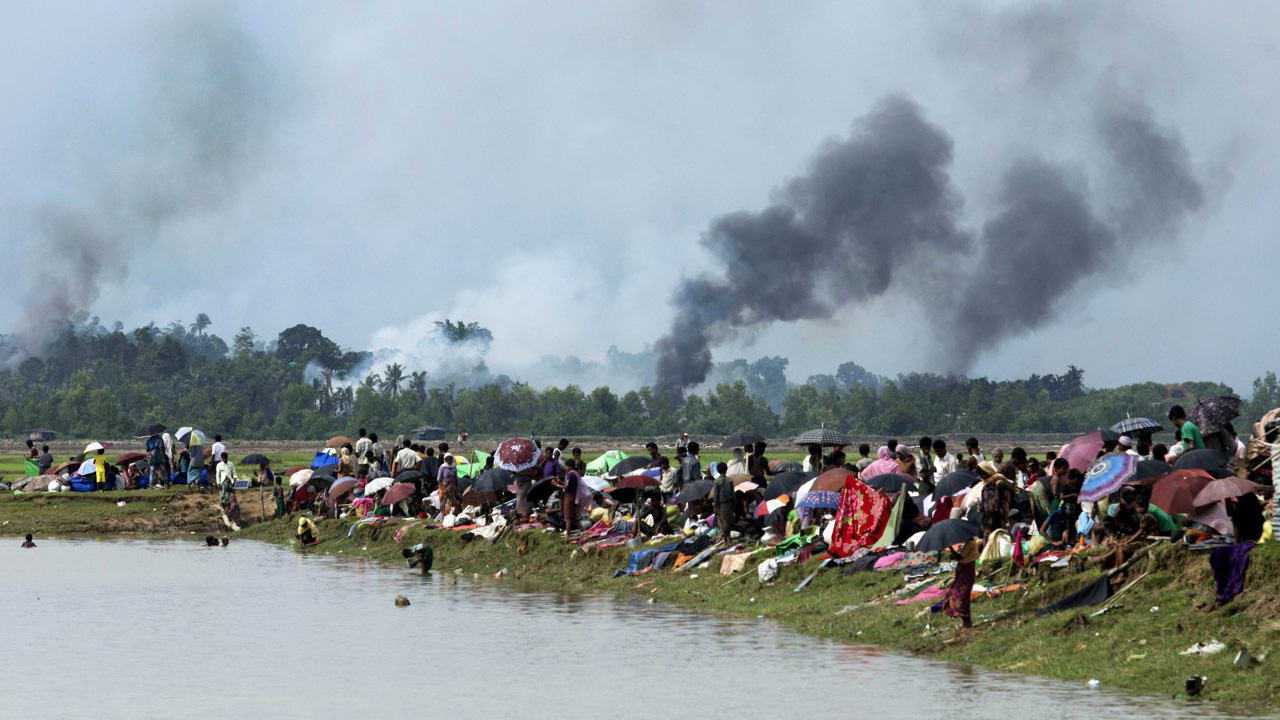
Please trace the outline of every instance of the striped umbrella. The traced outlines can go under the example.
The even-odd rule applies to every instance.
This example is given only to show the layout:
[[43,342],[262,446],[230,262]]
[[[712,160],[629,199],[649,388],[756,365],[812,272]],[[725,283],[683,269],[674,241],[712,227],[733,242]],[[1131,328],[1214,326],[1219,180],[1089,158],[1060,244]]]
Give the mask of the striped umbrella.
[[1158,432],[1163,430],[1163,426],[1158,422],[1149,418],[1143,417],[1131,417],[1114,424],[1110,429],[1122,435],[1128,435],[1142,431]]
[[776,498],[762,502],[757,506],[756,516],[761,518],[766,516],[777,510],[786,506],[791,501],[788,495],[783,495]]
[[795,437],[792,442],[797,445],[846,446],[854,444],[852,438],[844,434],[825,428],[820,428],[806,432]]

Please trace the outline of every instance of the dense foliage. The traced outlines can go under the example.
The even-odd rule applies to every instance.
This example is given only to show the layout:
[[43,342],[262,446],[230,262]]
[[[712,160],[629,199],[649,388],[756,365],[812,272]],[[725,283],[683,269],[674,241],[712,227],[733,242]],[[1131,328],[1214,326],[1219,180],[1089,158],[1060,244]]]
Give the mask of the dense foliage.
[[[70,437],[128,437],[141,423],[189,424],[243,438],[318,439],[361,426],[399,433],[426,423],[474,433],[598,436],[653,436],[682,431],[712,435],[750,428],[768,434],[788,434],[823,425],[857,434],[1074,432],[1106,426],[1129,415],[1162,418],[1170,403],[1192,404],[1199,398],[1231,391],[1217,383],[1139,384],[1104,390],[1086,389],[1081,369],[1011,381],[914,373],[889,380],[846,362],[832,375],[815,376],[799,386],[785,382],[785,357],[722,363],[720,377],[736,378],[682,401],[644,388],[619,394],[604,386],[590,390],[573,385],[539,390],[504,376],[493,376],[480,364],[468,375],[439,378],[392,363],[358,378],[370,355],[342,349],[316,328],[296,324],[266,344],[249,328],[242,328],[230,346],[208,330],[212,323],[203,313],[194,324],[144,327],[126,333],[121,327],[104,328],[94,319],[64,326],[39,357],[10,358],[10,369],[0,370],[0,433],[11,438],[32,427],[46,427]],[[1273,372],[1254,382],[1254,398],[1241,412],[1248,422],[1280,403],[1280,387]],[[491,340],[488,330],[460,322],[439,328],[446,343],[472,336]]]

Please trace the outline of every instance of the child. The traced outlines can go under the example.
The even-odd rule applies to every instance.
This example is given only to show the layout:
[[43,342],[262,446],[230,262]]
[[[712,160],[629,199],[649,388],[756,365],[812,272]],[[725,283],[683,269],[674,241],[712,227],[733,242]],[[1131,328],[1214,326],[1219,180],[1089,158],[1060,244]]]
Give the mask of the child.
[[423,575],[428,574],[432,566],[434,555],[432,548],[421,543],[409,548],[402,549],[402,555],[405,559],[409,568],[419,567]]
[[25,535],[25,539],[21,547],[24,548],[35,548],[36,546],[33,540],[33,535],[29,533]]

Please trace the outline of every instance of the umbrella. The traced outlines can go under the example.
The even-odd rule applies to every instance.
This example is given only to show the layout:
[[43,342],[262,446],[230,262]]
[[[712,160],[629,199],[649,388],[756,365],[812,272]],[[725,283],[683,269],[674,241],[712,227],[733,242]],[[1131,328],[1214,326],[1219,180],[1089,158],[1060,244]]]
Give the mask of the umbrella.
[[245,456],[241,461],[241,465],[248,466],[252,465],[261,466],[269,463],[271,461],[264,454],[254,453]]
[[736,479],[742,476],[730,476],[735,482],[734,488],[735,492],[750,492],[759,489],[761,486],[749,479],[745,480]]
[[522,472],[537,465],[542,456],[542,452],[531,439],[515,437],[502,441],[494,454],[495,466],[516,473]]
[[1213,467],[1206,470],[1207,473],[1216,479],[1224,479],[1237,477],[1236,473],[1231,468],[1224,466],[1219,467]]
[[120,455],[117,460],[117,464],[121,466],[127,465],[146,457],[146,454],[141,452],[128,452]]
[[1124,435],[1129,435],[1144,431],[1155,433],[1163,430],[1163,426],[1158,422],[1149,418],[1143,417],[1131,417],[1114,424],[1110,429],[1115,432]]
[[810,491],[803,496],[797,504],[797,508],[809,508],[838,509],[840,504],[840,494],[827,491]]
[[371,496],[375,493],[391,486],[394,481],[390,476],[375,479],[368,482],[364,489],[364,496]]
[[391,486],[386,492],[383,498],[383,504],[388,506],[393,505],[412,496],[418,490],[415,486],[409,483],[398,483]]
[[659,487],[660,484],[658,480],[650,476],[641,474],[635,474],[621,477],[612,490],[627,489],[639,489],[647,487]]
[[179,429],[175,437],[176,440],[189,446],[202,445],[206,440],[206,435],[201,431],[191,427],[184,427]]
[[803,470],[803,465],[799,462],[792,460],[774,460],[769,463],[769,468],[772,473],[798,472]]
[[776,498],[767,500],[762,502],[757,506],[756,517],[761,518],[766,516],[786,506],[790,501],[790,497],[784,494]]
[[[421,487],[422,482],[428,478],[427,474],[417,470],[405,470],[397,474],[394,479],[396,483],[405,482],[411,482]],[[433,482],[436,479],[432,478]]]
[[1199,449],[1186,452],[1178,456],[1173,464],[1174,470],[1189,469],[1196,469],[1207,470],[1226,466],[1228,462],[1227,456],[1215,450],[1209,449]]
[[1121,436],[1120,433],[1110,429],[1103,429],[1098,431],[1100,437],[1104,443],[1109,442],[1117,442]]
[[337,480],[334,476],[317,472],[312,474],[306,482],[308,485],[319,488],[324,488],[326,489],[332,485]]
[[852,473],[846,469],[842,468],[832,468],[817,476],[810,490],[812,492],[823,491],[840,492],[843,490],[846,480]]
[[1191,513],[1196,509],[1196,496],[1215,480],[1206,472],[1199,469],[1187,469],[1177,470],[1155,483],[1153,487],[1150,502],[1170,514]]
[[534,483],[529,489],[526,496],[529,501],[535,503],[541,502],[549,499],[554,493],[557,488],[553,481],[553,478],[545,478]]
[[1240,398],[1231,396],[1215,396],[1206,400],[1202,400],[1193,408],[1187,412],[1187,418],[1198,426],[1204,436],[1223,430],[1230,421],[1239,416]]
[[602,492],[611,487],[611,484],[605,479],[599,476],[588,475],[581,477],[581,482],[595,492]]
[[1069,442],[1060,449],[1059,456],[1067,460],[1071,468],[1085,473],[1097,458],[1098,453],[1105,444],[1100,430],[1074,439]]
[[936,484],[934,494],[935,498],[949,497],[968,489],[978,483],[981,479],[978,475],[967,470],[957,470],[942,477]]
[[516,479],[512,472],[496,467],[480,474],[469,488],[478,492],[498,492],[505,491]]
[[164,433],[167,429],[165,425],[158,423],[154,423],[145,425],[138,429],[135,435],[140,438],[144,437],[148,438],[152,436]]
[[348,436],[334,436],[326,441],[324,447],[329,448],[339,448],[347,444],[352,444],[353,442]]
[[467,505],[471,505],[480,506],[497,503],[499,499],[497,492],[493,491],[478,491],[473,488],[468,488],[461,494],[460,498],[461,502]]
[[930,527],[916,544],[916,551],[920,552],[941,551],[958,543],[962,543],[974,537],[979,537],[982,533],[981,527],[976,523],[962,519],[948,519],[936,523]]
[[752,446],[756,443],[765,442],[766,438],[758,433],[747,431],[743,431],[728,435],[722,443],[722,447],[727,448],[732,448]]
[[336,481],[330,486],[328,491],[330,500],[335,501],[357,486],[358,482],[355,478],[345,477]]
[[94,441],[85,446],[83,453],[86,454],[95,453],[100,450],[104,450],[107,446],[97,441]]
[[82,477],[87,477],[96,475],[96,465],[94,459],[90,459],[83,462],[75,472]]
[[1197,494],[1194,499],[1194,504],[1199,507],[1211,504],[1229,498],[1238,497],[1250,492],[1257,492],[1262,487],[1246,479],[1233,476],[1228,478],[1216,479]]
[[1172,472],[1174,468],[1167,463],[1161,461],[1151,460],[1140,460],[1137,464],[1134,474],[1127,484],[1148,485],[1153,484],[1156,480]]
[[309,466],[295,466],[282,470],[280,474],[284,476],[291,476],[298,472],[302,470],[309,469]]
[[697,480],[686,485],[675,497],[675,502],[679,504],[686,504],[694,501],[703,500],[709,496],[714,485],[714,481],[705,478]]
[[844,434],[824,428],[811,430],[795,437],[792,442],[797,445],[846,446],[853,444],[853,439]]
[[899,492],[903,487],[909,485],[914,487],[915,480],[909,477],[896,473],[887,473],[876,476],[864,481],[865,484],[882,492],[887,493]]
[[309,468],[303,468],[289,475],[289,486],[298,486],[307,484],[314,473],[314,471]]
[[79,464],[80,460],[70,460],[60,464],[52,469],[51,473],[55,475],[61,474],[63,471],[68,470]]
[[804,485],[814,478],[816,474],[797,471],[780,473],[773,477],[768,483],[765,490],[765,498],[770,499],[776,498],[784,494],[793,495]]
[[623,459],[612,466],[608,471],[604,473],[605,477],[619,477],[630,474],[636,471],[645,469],[652,461],[648,456],[644,457],[634,456]]
[[1112,453],[1103,457],[1089,467],[1079,495],[1079,500],[1083,502],[1093,502],[1109,495],[1117,490],[1135,475],[1139,457],[1123,453]]

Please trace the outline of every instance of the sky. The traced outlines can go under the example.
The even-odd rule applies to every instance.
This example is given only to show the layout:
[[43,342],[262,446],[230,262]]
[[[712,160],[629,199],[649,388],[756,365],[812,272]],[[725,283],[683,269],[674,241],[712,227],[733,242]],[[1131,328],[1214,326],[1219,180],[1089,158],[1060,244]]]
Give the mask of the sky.
[[[685,282],[709,274],[733,283],[740,272],[703,240],[721,216],[766,209],[832,145],[853,137],[886,98],[905,98],[952,143],[947,172],[961,232],[980,238],[1009,191],[1007,169],[1030,156],[1054,163],[1102,214],[1116,195],[1090,118],[1103,95],[1145,107],[1154,126],[1181,146],[1203,201],[1159,231],[1137,239],[1124,232],[1026,328],[970,327],[919,298],[954,285],[994,308],[1022,303],[1004,293],[1062,272],[1062,254],[1019,253],[1013,265],[996,253],[891,246],[875,258],[845,257],[839,266],[852,277],[885,264],[900,278],[881,294],[833,303],[821,318],[747,324],[712,338],[714,360],[784,354],[793,382],[852,360],[879,374],[956,370],[1002,379],[1083,367],[1089,386],[1219,379],[1246,393],[1253,378],[1275,368],[1280,342],[1269,321],[1274,269],[1279,266],[1280,175],[1280,6],[1266,2],[1214,3],[612,2],[5,2],[0,3],[0,249],[12,265],[0,303],[0,332],[34,333],[51,319],[81,310],[128,327],[208,316],[225,339],[247,324],[267,338],[296,323],[311,324],[353,350],[397,349],[409,363],[439,360],[416,349],[440,318],[476,321],[494,331],[489,365],[514,375],[548,353],[600,360],[611,345],[632,352],[652,346],[695,309],[672,302]],[[779,263],[797,286],[824,274],[820,259],[810,272]],[[957,369],[949,337],[963,331],[972,350]],[[737,261],[773,267],[775,248]]]

